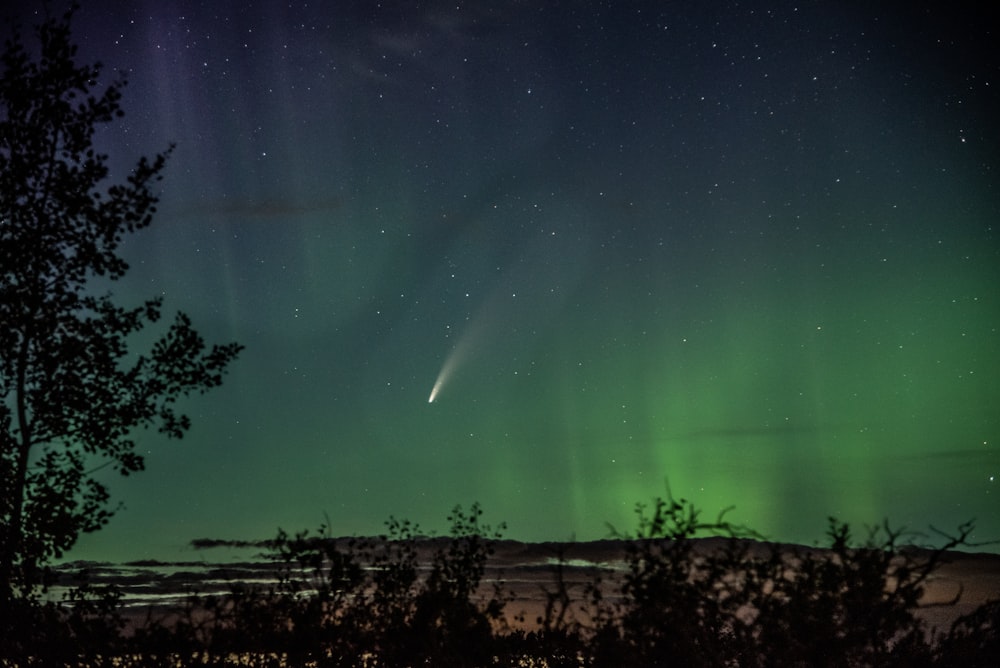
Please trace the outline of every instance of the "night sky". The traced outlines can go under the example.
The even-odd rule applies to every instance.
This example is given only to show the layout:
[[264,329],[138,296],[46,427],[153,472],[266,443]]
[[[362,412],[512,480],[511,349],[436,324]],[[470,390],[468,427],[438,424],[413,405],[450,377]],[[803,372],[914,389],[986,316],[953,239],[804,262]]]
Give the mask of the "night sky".
[[125,250],[133,271],[114,291],[127,304],[162,294],[168,310],[186,310],[210,341],[238,340],[247,347],[220,390],[185,403],[195,426],[182,442],[142,434],[148,471],[125,480],[102,470],[123,508],[106,529],[82,540],[70,558],[174,558],[192,538],[261,538],[331,522],[334,534],[376,534],[391,514],[441,532],[451,506],[481,502],[487,523],[508,522],[507,537],[528,540],[595,539],[635,527],[633,505],[670,490],[714,515],[720,510],[776,540],[815,543],[832,515],[853,523],[948,529],[977,518],[976,540],[1000,539],[1000,65],[990,21],[945,2],[286,2],[85,2],[74,22],[81,58],[128,72],[124,120],[99,135],[119,180],[136,158],[178,144],[167,166],[159,215]]

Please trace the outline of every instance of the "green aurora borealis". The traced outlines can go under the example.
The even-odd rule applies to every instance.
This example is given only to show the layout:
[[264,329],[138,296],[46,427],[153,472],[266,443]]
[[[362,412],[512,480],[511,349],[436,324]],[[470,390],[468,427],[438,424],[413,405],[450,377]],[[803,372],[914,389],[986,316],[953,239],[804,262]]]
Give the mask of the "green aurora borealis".
[[[998,153],[1000,63],[984,18],[922,3],[753,3],[620,3],[485,3],[456,10],[453,3],[389,3],[376,11],[364,3],[157,3],[114,12],[115,3],[87,2],[75,21],[82,56],[130,69],[125,122],[101,138],[120,166],[175,141],[157,220],[127,247],[133,270],[115,292],[128,301],[163,293],[168,308],[186,310],[210,340],[239,340],[247,348],[222,388],[189,403],[194,428],[179,444],[141,435],[148,471],[111,485],[124,507],[104,531],[84,538],[70,558],[173,558],[195,537],[251,539],[331,522],[336,534],[373,534],[391,514],[440,532],[450,507],[479,500],[490,523],[508,522],[507,536],[527,540],[593,539],[633,527],[633,506],[671,489],[712,515],[732,504],[731,518],[778,540],[812,543],[822,538],[827,519],[948,529],[975,517],[975,540],[1000,539],[1000,267]],[[427,396],[451,352],[456,360],[434,403]]]

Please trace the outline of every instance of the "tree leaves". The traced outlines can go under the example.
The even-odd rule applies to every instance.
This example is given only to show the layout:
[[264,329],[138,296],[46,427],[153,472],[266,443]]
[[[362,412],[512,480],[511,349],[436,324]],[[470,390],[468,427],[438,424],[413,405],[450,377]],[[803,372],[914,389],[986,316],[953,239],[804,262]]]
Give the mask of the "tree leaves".
[[91,145],[97,127],[121,117],[122,76],[101,87],[102,65],[78,65],[70,28],[74,8],[58,19],[49,19],[36,29],[40,47],[38,60],[32,60],[17,28],[5,43],[0,91],[0,469],[0,598],[5,600],[44,584],[45,563],[69,551],[80,533],[98,530],[111,518],[108,489],[91,476],[85,461],[93,457],[125,475],[143,470],[144,461],[130,435],[137,428],[153,428],[178,439],[188,430],[191,421],[175,407],[179,398],[220,386],[226,369],[243,347],[234,343],[208,347],[187,316],[180,312],[147,354],[134,355],[130,347],[135,335],[160,318],[162,303],[156,298],[134,308],[117,305],[110,294],[94,295],[91,287],[93,278],[120,279],[129,268],[117,250],[125,236],[150,225],[158,197],[154,191],[172,147],[152,158],[141,157],[124,182],[107,185],[107,158]]

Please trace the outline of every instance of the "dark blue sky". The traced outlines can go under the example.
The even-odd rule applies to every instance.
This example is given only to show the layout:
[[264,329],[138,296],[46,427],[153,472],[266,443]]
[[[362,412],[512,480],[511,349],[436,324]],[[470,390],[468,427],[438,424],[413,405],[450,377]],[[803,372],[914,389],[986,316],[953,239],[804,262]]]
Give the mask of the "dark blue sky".
[[188,311],[208,336],[248,346],[223,388],[189,405],[196,426],[180,444],[143,435],[149,470],[112,486],[126,507],[106,530],[80,542],[78,557],[170,557],[192,537],[253,538],[319,524],[327,512],[337,533],[376,533],[390,514],[436,529],[453,504],[481,501],[490,519],[507,521],[511,538],[603,538],[607,522],[629,529],[633,505],[671,488],[711,513],[734,503],[733,518],[780,540],[817,541],[830,514],[854,522],[950,527],[976,516],[981,540],[1000,537],[995,507],[1000,466],[997,370],[1000,366],[998,203],[998,61],[992,22],[947,3],[437,3],[165,2],[86,2],[74,21],[81,56],[129,72],[125,120],[100,135],[120,177],[135,158],[174,143],[157,222],[127,245],[134,270],[116,292],[129,301],[163,293],[167,306]]

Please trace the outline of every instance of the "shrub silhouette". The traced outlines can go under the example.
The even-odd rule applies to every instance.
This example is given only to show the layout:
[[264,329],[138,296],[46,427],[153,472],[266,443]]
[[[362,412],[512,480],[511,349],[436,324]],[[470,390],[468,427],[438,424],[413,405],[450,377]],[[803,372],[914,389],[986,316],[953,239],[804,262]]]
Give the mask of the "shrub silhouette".
[[[433,553],[429,573],[406,596],[393,599],[396,606],[403,603],[401,626],[384,629],[377,645],[388,665],[405,665],[410,662],[436,665],[469,666],[488,665],[493,653],[494,629],[502,621],[505,596],[502,585],[496,583],[488,596],[480,597],[479,590],[487,560],[494,553],[492,542],[501,538],[501,532],[480,524],[481,510],[478,504],[473,504],[467,514],[457,506],[448,517],[451,527],[449,540],[439,542]],[[376,599],[381,598],[380,590],[376,589]]]
[[939,665],[956,665],[979,668],[988,668],[995,665],[1000,654],[1000,600],[994,600],[984,604],[972,612],[962,616],[954,622],[948,634],[941,641],[935,651],[935,657]]
[[[420,536],[418,526],[406,520],[389,519],[386,534],[375,539],[334,539],[325,525],[315,537],[304,532],[292,537],[283,531],[271,542],[268,556],[277,563],[277,583],[264,587],[236,583],[224,598],[193,598],[178,617],[148,624],[136,632],[131,649],[140,655],[163,657],[171,665],[183,665],[188,658],[196,665],[226,664],[227,657],[254,657],[254,665],[391,666],[420,665],[476,666],[491,664],[507,597],[500,583],[487,592],[479,592],[486,564],[501,533],[481,523],[482,509],[474,503],[467,513],[458,505],[449,516],[450,538],[429,540]],[[430,542],[433,546],[426,568],[422,567],[420,549]]]
[[0,665],[30,665],[51,666],[99,663],[100,659],[123,651],[127,642],[121,633],[126,623],[120,614],[121,596],[117,588],[108,586],[96,587],[88,583],[86,571],[77,574],[77,583],[68,589],[60,601],[44,599],[36,589],[32,596],[13,598],[0,612],[4,617],[6,633],[0,635]]
[[[596,588],[592,590],[597,622],[592,632],[592,649],[595,665],[724,665],[733,654],[740,624],[735,614],[745,603],[746,592],[737,583],[728,581],[748,558],[749,543],[739,540],[754,534],[724,520],[724,512],[713,522],[703,522],[697,509],[691,503],[669,497],[665,499],[655,499],[648,514],[644,505],[637,506],[638,534],[628,540],[625,549],[625,573],[619,586],[620,600],[608,604]],[[699,552],[696,538],[706,533],[726,535],[729,539],[719,552]]]
[[[936,638],[916,614],[927,580],[941,566],[950,550],[967,544],[973,525],[964,524],[937,549],[921,550],[899,543],[903,534],[885,525],[871,531],[861,547],[851,547],[849,526],[831,518],[827,534],[829,545],[821,550],[751,541],[752,533],[719,519],[712,523],[700,523],[697,510],[685,500],[657,499],[649,516],[639,506],[639,533],[626,547],[626,570],[620,586],[621,601],[610,606],[594,594],[598,622],[590,633],[594,665],[787,666],[949,665],[949,655],[961,651],[978,656],[995,641],[996,622],[987,611],[956,626],[947,638]],[[697,541],[693,539],[702,530],[724,535],[724,541]],[[944,605],[957,603],[960,593]]]
[[274,563],[275,582],[267,585],[234,583],[226,596],[192,596],[181,609],[153,615],[126,634],[116,591],[81,585],[61,603],[22,599],[15,610],[25,634],[5,644],[7,665],[216,666],[603,666],[906,666],[996,665],[1000,601],[993,601],[956,620],[948,630],[931,630],[917,614],[926,585],[954,548],[970,546],[971,524],[962,525],[936,549],[920,549],[906,543],[914,537],[884,525],[869,530],[859,545],[853,545],[849,525],[830,519],[825,546],[812,548],[765,543],[750,530],[727,522],[723,514],[707,522],[690,502],[669,497],[638,506],[635,535],[614,534],[623,543],[622,569],[596,569],[588,584],[567,582],[567,547],[556,550],[551,583],[542,587],[543,611],[530,630],[507,625],[504,614],[514,597],[501,581],[483,584],[488,562],[503,534],[483,524],[479,504],[452,510],[448,537],[426,538],[411,521],[389,518],[385,535],[368,539],[333,538],[327,522],[315,535],[278,533],[265,553]]
[[[930,632],[923,621],[915,615],[929,576],[939,568],[948,550],[966,544],[972,525],[962,525],[957,536],[948,536],[944,547],[927,551],[900,545],[901,532],[891,529],[888,524],[871,531],[861,547],[851,548],[849,526],[830,518],[828,533],[830,547],[824,551],[795,550],[772,554],[769,559],[753,563],[756,579],[771,586],[758,586],[754,604],[759,616],[758,644],[778,653],[786,665],[874,665],[878,664],[919,665],[930,662],[933,654]],[[949,604],[957,603],[960,593]]]

